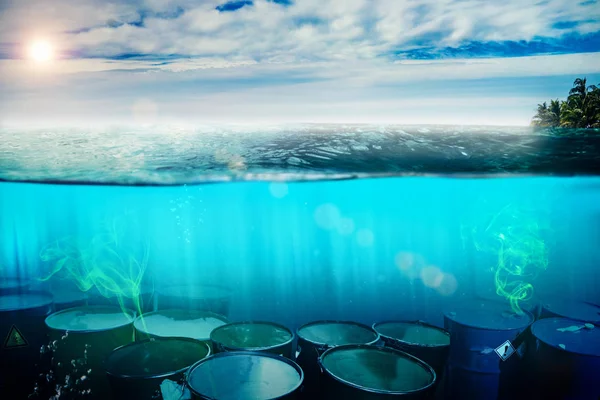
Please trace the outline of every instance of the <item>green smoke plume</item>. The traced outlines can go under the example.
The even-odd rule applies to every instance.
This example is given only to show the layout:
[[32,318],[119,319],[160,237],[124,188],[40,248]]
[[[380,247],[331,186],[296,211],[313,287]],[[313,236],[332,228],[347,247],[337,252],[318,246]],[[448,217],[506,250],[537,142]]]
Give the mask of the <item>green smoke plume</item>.
[[40,253],[41,260],[49,265],[49,272],[39,279],[44,282],[56,276],[73,281],[81,291],[86,292],[95,287],[105,298],[115,297],[124,313],[126,309],[124,302],[126,298],[131,299],[137,312],[141,315],[141,285],[148,265],[149,249],[146,243],[136,247],[131,245],[132,241],[130,236],[126,236],[126,227],[131,223],[131,219],[125,219],[128,214],[120,217],[114,217],[105,221],[95,233],[89,237],[69,236],[58,239],[44,246]]
[[548,252],[546,244],[543,238],[543,233],[547,228],[534,209],[528,209],[523,205],[509,203],[496,212],[492,213],[483,224],[475,224],[469,227],[471,238],[477,252],[494,256],[495,263],[492,267],[494,274],[494,281],[497,295],[507,299],[515,313],[522,313],[521,303],[528,300],[532,297],[534,291],[533,282],[540,272],[546,269],[548,265]]

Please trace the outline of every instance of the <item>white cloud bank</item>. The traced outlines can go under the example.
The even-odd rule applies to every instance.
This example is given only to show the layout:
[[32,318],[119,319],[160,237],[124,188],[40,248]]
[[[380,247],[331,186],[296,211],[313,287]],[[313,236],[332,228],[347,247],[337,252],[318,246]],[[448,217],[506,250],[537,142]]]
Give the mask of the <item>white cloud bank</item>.
[[[411,48],[426,41],[437,47],[454,46],[468,40],[484,41],[530,40],[536,37],[558,37],[566,33],[587,33],[600,31],[600,9],[595,2],[559,0],[506,0],[499,2],[484,0],[297,0],[288,7],[264,0],[256,0],[254,5],[232,12],[220,13],[214,8],[225,1],[206,0],[202,1],[115,1],[83,0],[75,2],[68,0],[11,1],[8,8],[0,14],[0,36],[3,42],[22,44],[37,36],[48,37],[57,44],[65,55],[82,53],[95,56],[108,56],[126,53],[173,54],[224,58],[230,60],[295,61],[371,59],[388,51]],[[143,28],[125,24],[115,28],[117,23],[130,23],[139,20],[139,9],[151,14],[175,12],[180,5],[186,10],[176,18],[168,19],[149,16]],[[554,23],[566,21],[574,25],[558,30]],[[87,28],[96,28],[78,33],[67,33]]]

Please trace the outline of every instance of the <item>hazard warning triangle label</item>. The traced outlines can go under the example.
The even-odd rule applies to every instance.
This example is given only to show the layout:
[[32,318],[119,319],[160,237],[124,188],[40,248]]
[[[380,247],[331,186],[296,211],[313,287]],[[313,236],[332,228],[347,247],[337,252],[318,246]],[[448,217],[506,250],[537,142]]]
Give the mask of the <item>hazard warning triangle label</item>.
[[29,346],[26,340],[22,334],[15,325],[12,325],[8,335],[4,342],[4,348],[15,348]]

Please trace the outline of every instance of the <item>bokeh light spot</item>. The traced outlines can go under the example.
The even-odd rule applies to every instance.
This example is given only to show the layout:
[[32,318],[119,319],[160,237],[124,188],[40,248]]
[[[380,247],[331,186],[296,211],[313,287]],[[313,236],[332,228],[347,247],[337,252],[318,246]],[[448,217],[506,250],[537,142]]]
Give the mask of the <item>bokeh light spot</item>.
[[269,190],[272,196],[280,199],[284,197],[288,194],[288,185],[285,183],[280,183],[274,182],[269,185]]
[[374,241],[374,235],[371,230],[367,229],[362,229],[358,231],[356,235],[356,239],[359,245],[363,247],[368,247],[372,245]]
[[415,258],[413,254],[409,252],[398,252],[395,258],[395,263],[398,268],[403,271],[407,271],[411,269],[414,265]]
[[458,284],[457,280],[453,274],[445,273],[438,288],[437,289],[440,294],[445,296],[449,296],[455,293],[456,289],[457,291]]
[[342,235],[349,235],[353,233],[355,229],[355,225],[353,220],[345,217],[340,219],[337,228],[338,232]]
[[441,285],[444,275],[438,267],[434,266],[427,266],[421,270],[420,276],[422,281],[424,285],[430,288],[437,288]]
[[321,205],[315,210],[314,217],[317,224],[320,228],[327,230],[335,229],[338,225],[341,217],[339,209],[335,205],[331,203],[327,203]]

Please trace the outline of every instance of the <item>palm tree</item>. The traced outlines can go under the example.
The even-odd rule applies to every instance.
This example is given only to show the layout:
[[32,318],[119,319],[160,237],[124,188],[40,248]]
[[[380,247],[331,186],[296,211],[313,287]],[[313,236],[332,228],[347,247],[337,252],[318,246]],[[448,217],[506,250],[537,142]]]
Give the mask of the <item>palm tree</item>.
[[597,127],[600,122],[600,91],[596,85],[586,86],[587,82],[586,78],[577,78],[574,82],[573,88],[570,90],[568,98],[561,106],[561,121],[560,125],[564,127],[579,128],[588,128]]
[[546,102],[538,105],[537,113],[533,118],[531,123],[533,126],[544,127],[556,127],[560,126],[561,120],[561,107],[564,102],[561,103],[558,99],[550,101],[550,106],[548,106]]

